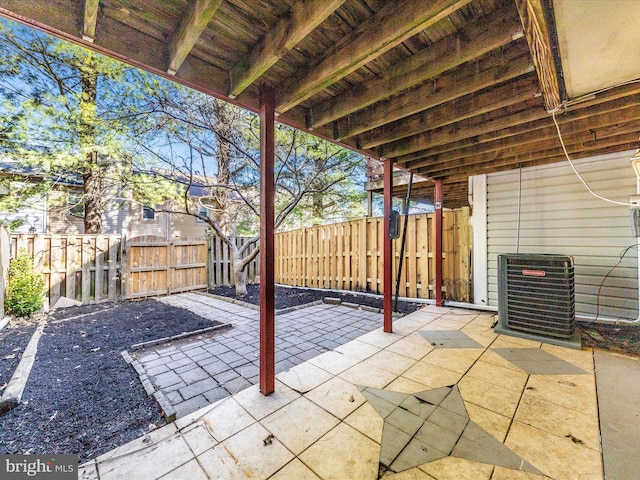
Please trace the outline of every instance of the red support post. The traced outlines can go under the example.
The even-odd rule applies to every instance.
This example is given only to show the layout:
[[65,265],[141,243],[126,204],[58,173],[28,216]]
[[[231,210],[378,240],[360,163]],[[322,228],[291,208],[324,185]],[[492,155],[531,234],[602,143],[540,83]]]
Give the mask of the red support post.
[[435,296],[436,306],[443,306],[442,285],[442,253],[443,225],[443,213],[442,209],[443,197],[443,179],[435,179],[435,199],[434,203],[435,209],[436,234],[435,243],[435,287]]
[[274,392],[275,388],[275,280],[274,247],[275,243],[274,234],[274,203],[275,195],[274,172],[274,146],[275,96],[273,88],[263,85],[260,90],[259,102],[260,134],[260,304],[260,324],[259,335],[260,353],[259,366],[260,390],[263,395],[268,395]]
[[389,236],[390,232],[390,214],[393,204],[392,200],[393,182],[393,161],[385,158],[384,163],[383,192],[384,196],[384,211],[383,254],[383,319],[384,325],[383,330],[387,333],[392,333],[392,293],[393,289],[392,282],[393,275],[392,268],[392,241]]

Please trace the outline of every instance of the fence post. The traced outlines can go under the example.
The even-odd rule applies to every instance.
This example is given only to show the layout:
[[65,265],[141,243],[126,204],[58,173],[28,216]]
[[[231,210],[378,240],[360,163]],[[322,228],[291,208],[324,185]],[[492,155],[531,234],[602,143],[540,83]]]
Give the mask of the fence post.
[[4,227],[0,227],[0,320],[4,317],[5,312],[4,308],[4,304],[6,280],[6,273],[9,265],[10,249],[10,243],[8,233]]
[[128,249],[126,235],[123,234],[121,238],[120,247],[120,290],[122,299],[127,299],[127,290],[128,272],[129,266],[127,256]]

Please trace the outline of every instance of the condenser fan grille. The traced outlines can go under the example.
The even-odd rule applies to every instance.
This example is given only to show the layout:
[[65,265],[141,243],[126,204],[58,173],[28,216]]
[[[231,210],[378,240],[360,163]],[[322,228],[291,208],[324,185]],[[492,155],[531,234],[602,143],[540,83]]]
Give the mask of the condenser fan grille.
[[544,336],[566,339],[573,336],[576,328],[575,317],[574,271],[572,258],[568,256],[534,254],[506,254],[498,256],[499,278],[499,321],[502,327]]

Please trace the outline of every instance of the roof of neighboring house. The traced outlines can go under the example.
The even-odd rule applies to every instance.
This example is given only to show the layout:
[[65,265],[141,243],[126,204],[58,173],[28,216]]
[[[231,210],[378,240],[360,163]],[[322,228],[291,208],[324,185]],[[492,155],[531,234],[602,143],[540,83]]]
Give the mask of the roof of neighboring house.
[[69,172],[53,172],[42,167],[22,164],[19,161],[6,159],[0,160],[0,175],[7,175],[31,178],[36,178],[40,179],[49,178],[55,183],[59,185],[72,186],[82,186],[82,181],[80,175]]

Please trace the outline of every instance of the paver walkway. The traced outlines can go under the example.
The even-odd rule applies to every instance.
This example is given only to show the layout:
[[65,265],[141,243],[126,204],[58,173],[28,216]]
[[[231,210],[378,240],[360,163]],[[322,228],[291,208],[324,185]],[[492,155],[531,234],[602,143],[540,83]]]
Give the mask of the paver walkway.
[[[589,349],[579,351],[493,333],[494,316],[470,311],[430,306],[394,322],[392,334],[383,333],[381,327],[276,375],[276,392],[265,398],[255,385],[190,414],[138,440],[114,450],[81,467],[81,478],[102,480],[161,479],[331,479],[376,480],[387,470],[385,479],[444,480],[603,479],[598,402],[593,352]],[[627,418],[627,428],[637,429],[637,422]]]
[[[135,352],[138,360],[153,384],[162,392],[175,409],[178,418],[259,382],[259,312],[251,308],[199,294],[190,293],[174,296],[165,297],[160,300],[176,307],[185,308],[205,318],[232,323],[233,328],[169,343]],[[330,350],[381,326],[382,316],[378,313],[335,305],[321,304],[276,315],[276,373],[282,372],[322,353]]]

